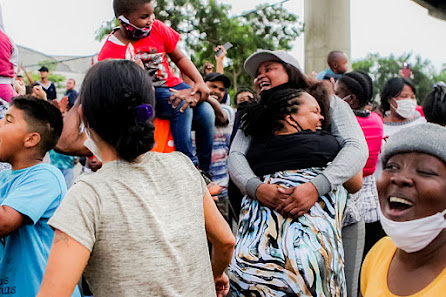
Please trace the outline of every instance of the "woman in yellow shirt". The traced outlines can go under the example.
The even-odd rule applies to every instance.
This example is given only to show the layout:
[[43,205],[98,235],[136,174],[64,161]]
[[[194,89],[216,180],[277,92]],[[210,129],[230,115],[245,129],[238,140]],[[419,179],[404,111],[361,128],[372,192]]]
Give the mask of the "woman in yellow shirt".
[[446,128],[435,124],[422,124],[403,129],[389,138],[384,153],[383,163],[384,169],[381,177],[377,184],[379,194],[381,223],[384,230],[389,236],[384,238],[373,247],[364,261],[361,274],[361,293],[363,297],[387,297],[404,296],[417,297],[446,296],[446,221],[444,216],[446,212]]

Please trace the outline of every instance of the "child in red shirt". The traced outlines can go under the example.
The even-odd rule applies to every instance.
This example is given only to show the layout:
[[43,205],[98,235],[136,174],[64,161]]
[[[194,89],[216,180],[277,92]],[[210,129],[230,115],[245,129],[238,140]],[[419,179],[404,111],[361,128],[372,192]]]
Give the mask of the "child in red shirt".
[[[107,39],[98,57],[99,61],[106,59],[131,59],[144,67],[152,77],[155,88],[156,104],[156,113],[157,117],[170,119],[171,129],[176,149],[187,155],[205,173],[209,172],[215,124],[215,115],[212,108],[208,102],[209,91],[200,74],[193,64],[181,51],[178,44],[181,35],[160,21],[155,19],[154,14],[153,0],[142,1],[132,0],[114,0],[113,4],[116,17],[120,20],[120,27],[114,30]],[[175,76],[169,66],[166,55],[178,66],[182,73],[186,74],[194,83],[193,89],[179,78]],[[197,144],[197,155],[193,152],[191,135],[192,125],[196,132]]]

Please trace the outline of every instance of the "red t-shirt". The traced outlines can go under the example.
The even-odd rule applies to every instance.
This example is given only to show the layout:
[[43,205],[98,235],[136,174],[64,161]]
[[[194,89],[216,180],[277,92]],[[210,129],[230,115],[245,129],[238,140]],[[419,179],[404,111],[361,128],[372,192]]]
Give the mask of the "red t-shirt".
[[183,81],[174,75],[167,60],[166,55],[174,51],[180,38],[180,34],[160,21],[156,19],[153,23],[150,35],[133,43],[125,45],[116,38],[112,33],[107,39],[98,56],[99,61],[106,59],[130,59],[141,58],[145,68],[153,77],[153,82],[155,87],[172,87],[179,84]]

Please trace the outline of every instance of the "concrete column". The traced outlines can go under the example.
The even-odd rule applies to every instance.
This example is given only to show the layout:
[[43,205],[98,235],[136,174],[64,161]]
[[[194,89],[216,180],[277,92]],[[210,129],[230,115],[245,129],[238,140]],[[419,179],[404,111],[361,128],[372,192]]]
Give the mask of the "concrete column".
[[305,0],[305,72],[309,74],[313,71],[319,72],[328,67],[326,60],[328,53],[333,50],[342,50],[348,55],[350,63],[350,49],[351,45],[350,36],[350,0]]

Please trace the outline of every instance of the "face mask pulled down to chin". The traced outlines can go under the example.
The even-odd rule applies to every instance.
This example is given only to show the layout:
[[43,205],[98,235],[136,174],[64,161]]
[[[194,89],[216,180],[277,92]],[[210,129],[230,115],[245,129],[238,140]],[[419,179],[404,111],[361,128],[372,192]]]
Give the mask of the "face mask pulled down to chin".
[[396,247],[408,253],[418,252],[426,247],[439,235],[442,230],[446,228],[446,221],[444,217],[446,213],[446,209],[433,215],[426,217],[409,221],[402,221],[402,222],[390,220],[383,214],[380,206],[378,206],[378,210],[381,224],[383,229],[390,238]]
[[151,28],[140,28],[132,24],[127,18],[122,15],[118,17],[128,37],[133,40],[139,40],[145,38],[149,36],[151,32]]

